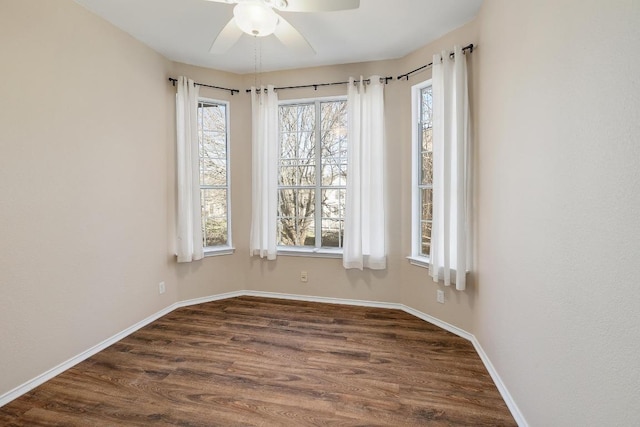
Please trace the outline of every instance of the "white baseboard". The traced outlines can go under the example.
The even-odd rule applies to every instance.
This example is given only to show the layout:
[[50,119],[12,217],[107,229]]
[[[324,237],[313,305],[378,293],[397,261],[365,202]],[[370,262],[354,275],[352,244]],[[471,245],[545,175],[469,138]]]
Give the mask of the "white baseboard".
[[464,330],[439,319],[403,304],[379,302],[362,300],[341,299],[335,298],[290,294],[256,291],[242,291],[239,296],[252,296],[324,303],[340,304],[358,306],[393,309],[398,309],[421,319],[454,334],[471,342],[476,350],[485,367],[489,373],[502,397],[519,427],[529,427],[526,421],[488,357],[474,335]]
[[104,349],[163,316],[179,308],[215,301],[243,296],[249,296],[346,305],[393,309],[401,310],[463,338],[472,343],[517,423],[521,427],[529,427],[515,402],[475,336],[466,331],[448,323],[400,303],[393,303],[314,296],[246,290],[242,290],[177,302],[167,307],[96,345],[0,396],[0,407],[8,403]]
[[441,320],[405,305],[401,305],[401,309],[406,312],[425,321],[441,328],[458,336],[467,340],[472,341],[473,335],[462,329]]
[[236,291],[204,297],[186,300],[176,303],[177,307],[176,308],[184,307],[216,301],[226,299],[238,297],[242,296],[247,295],[245,291]]
[[528,427],[528,424],[525,419],[519,408],[511,396],[504,383],[477,339],[474,335],[472,335],[470,340],[483,363],[489,373],[502,397],[519,427]]
[[120,332],[58,365],[17,387],[7,392],[0,396],[0,407],[1,407],[31,390],[90,357],[152,322],[169,313],[176,309],[179,304],[173,304],[157,312],[128,328]]
[[257,297],[281,299],[301,301],[347,305],[382,308],[393,309],[399,309],[401,305],[394,303],[390,303],[362,300],[357,300],[326,297],[302,295],[298,294],[290,294],[247,290],[242,293],[243,296],[253,296]]

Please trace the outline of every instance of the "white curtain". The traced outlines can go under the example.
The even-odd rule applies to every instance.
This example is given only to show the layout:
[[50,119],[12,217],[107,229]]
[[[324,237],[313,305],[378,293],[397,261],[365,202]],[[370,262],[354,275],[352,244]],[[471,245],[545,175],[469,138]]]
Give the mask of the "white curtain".
[[348,159],[345,216],[345,232],[343,252],[343,264],[346,269],[355,268],[386,269],[385,195],[384,126],[384,87],[379,76],[372,76],[368,85],[361,79],[357,82],[350,78],[348,88]]
[[178,200],[177,213],[177,262],[190,262],[203,258],[203,242],[201,224],[201,209],[199,179],[199,145],[197,129],[197,112],[199,87],[195,85],[193,80],[180,76],[177,82],[176,109],[177,149],[177,180],[178,184],[177,193]]
[[433,217],[429,273],[435,281],[443,280],[445,285],[455,284],[457,290],[464,290],[466,286],[466,272],[470,266],[470,211],[471,207],[470,192],[470,118],[468,94],[466,57],[459,46],[455,46],[452,57],[447,51],[433,56],[432,84],[433,90]]
[[276,240],[277,203],[278,199],[277,190],[278,156],[278,98],[273,86],[270,85],[266,87],[251,87],[252,113],[252,218],[250,240],[250,253],[271,260],[276,258]]

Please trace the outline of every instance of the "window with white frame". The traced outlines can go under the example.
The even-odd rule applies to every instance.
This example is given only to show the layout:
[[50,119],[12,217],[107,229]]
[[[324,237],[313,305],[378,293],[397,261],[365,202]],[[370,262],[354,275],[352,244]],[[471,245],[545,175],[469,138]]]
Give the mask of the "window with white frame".
[[230,204],[228,130],[228,103],[204,99],[200,99],[198,103],[198,129],[200,165],[199,169],[201,204],[201,220],[205,253],[227,249],[231,247],[230,219]]
[[343,244],[347,165],[347,103],[345,98],[333,98],[279,103],[280,133],[277,229],[277,245],[289,249],[341,249]]
[[433,212],[432,196],[433,186],[432,102],[432,91],[431,80],[413,86],[412,90],[413,142],[412,151],[413,155],[412,180],[412,257],[416,259],[422,259],[426,261],[430,255]]

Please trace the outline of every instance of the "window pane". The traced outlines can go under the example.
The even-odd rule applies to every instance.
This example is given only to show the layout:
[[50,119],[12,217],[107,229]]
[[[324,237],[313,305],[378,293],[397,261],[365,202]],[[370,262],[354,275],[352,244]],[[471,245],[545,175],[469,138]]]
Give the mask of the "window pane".
[[315,161],[315,134],[311,132],[301,132],[297,134],[297,143],[298,151],[296,157],[302,160],[309,161]]
[[282,132],[280,140],[280,159],[296,159],[298,156],[298,152],[297,133],[288,133]]
[[280,125],[281,129],[280,144],[280,157],[279,186],[316,186],[316,171],[315,126],[315,104],[280,106]]
[[326,219],[322,219],[322,236],[321,247],[336,247],[340,248],[343,246],[344,226],[344,222],[342,219],[336,220]]
[[420,219],[421,221],[428,220],[432,220],[433,218],[432,189],[421,189],[421,212]]
[[300,220],[295,218],[278,218],[278,237],[277,244],[284,246],[315,246],[315,222],[312,217],[310,221],[306,226],[306,231],[301,230]]
[[200,185],[208,185],[225,186],[227,181],[226,160],[227,156],[226,151],[226,120],[224,116],[224,106],[214,106],[200,103],[199,112],[199,140],[200,162]]
[[431,127],[432,119],[432,87],[428,86],[421,90],[421,121]]
[[298,164],[296,161],[281,161],[281,165],[279,171],[279,184],[282,186],[311,186],[315,185],[315,165]]
[[430,86],[421,90],[421,100],[420,111],[421,123],[420,127],[421,135],[420,149],[421,153],[421,173],[420,180],[421,184],[427,184],[432,183],[433,177],[433,143],[432,139],[433,135],[432,124],[432,89]]
[[331,102],[325,102],[321,103],[321,119],[322,123],[321,128],[322,157],[333,157],[337,162],[341,158],[346,158],[347,121],[346,114],[346,101],[335,101]]
[[298,166],[299,184],[304,186],[309,185],[315,185],[316,177],[316,169],[314,164],[303,164]]
[[226,168],[226,159],[202,159],[200,166],[201,178],[200,184],[204,185],[225,186],[227,181]]
[[423,123],[422,128],[422,140],[421,151],[425,151],[432,152],[433,150],[433,131],[431,127]]
[[423,152],[421,156],[421,182],[420,180],[421,185],[430,184],[433,182],[433,152]]
[[291,132],[304,132],[304,131],[313,133],[315,129],[315,104],[300,104],[298,105],[284,105],[280,107],[280,127],[281,131],[286,133]]
[[315,208],[315,191],[312,189],[283,189],[279,191],[278,218],[279,216],[278,244],[302,246],[306,245],[315,246],[314,216]]
[[203,237],[203,243],[205,247],[223,245],[227,244],[227,189],[201,189],[201,198]]
[[421,233],[420,237],[421,247],[421,255],[425,256],[429,256],[431,236],[431,221],[433,217],[432,189],[420,189],[420,200],[421,206],[420,215]]
[[346,115],[347,105],[346,101],[321,102],[322,138],[321,142],[322,148],[322,186],[342,186],[346,185],[347,164],[347,117]]
[[281,132],[280,143],[280,158],[300,159],[309,160],[315,159],[315,134],[310,132]]
[[431,221],[422,221],[421,224],[421,251],[420,255],[425,256],[429,256],[430,254],[431,230],[432,226]]
[[281,165],[279,169],[279,184],[286,186],[293,186],[298,184],[297,174],[296,173],[297,167],[295,162],[281,162]]
[[432,127],[433,121],[432,115],[433,111],[432,86],[420,88],[418,102],[412,106],[413,111],[418,113],[419,121],[417,131],[417,140],[413,141],[416,146],[416,152],[417,158],[413,158],[414,164],[413,172],[416,176],[417,185],[413,189],[413,197],[417,204],[418,209],[413,211],[412,241],[415,253],[412,255],[430,257],[430,248],[433,211],[433,192],[431,188],[433,181],[433,131]]
[[322,226],[321,247],[342,247],[342,242],[344,234],[344,219],[345,199],[346,189],[326,189],[322,191]]
[[279,108],[280,122],[280,128],[281,132],[286,133],[295,132],[297,129],[297,119],[296,121],[297,106],[282,106]]
[[226,133],[226,107],[223,105],[216,105],[200,103],[199,113],[199,120],[202,120],[202,128],[211,131],[216,131],[222,133]]
[[324,163],[322,169],[322,186],[342,186],[346,185],[346,173],[347,167],[346,163],[341,164],[329,163]]
[[330,101],[321,103],[321,111],[322,129],[335,132],[341,130],[346,133],[347,121],[346,119],[347,101]]
[[[280,107],[280,150],[279,175],[278,245],[341,247],[342,243],[342,224],[344,213],[344,189],[328,190],[320,187],[346,186],[347,150],[347,132],[346,101],[315,101],[306,104],[284,105]],[[315,198],[319,191],[321,197]],[[316,236],[316,226],[317,232],[322,235]]]
[[326,189],[322,191],[322,219],[344,219],[345,199],[346,189]]
[[299,118],[299,130],[309,132],[313,134],[315,131],[316,126],[315,119],[315,104],[308,104],[299,106],[298,116]]
[[205,247],[228,245],[228,215],[227,196],[228,192],[227,167],[227,144],[226,105],[216,104],[200,101],[198,105],[198,127],[200,163],[199,161],[200,186],[218,186],[224,188],[201,188],[201,215],[203,238],[203,243]]

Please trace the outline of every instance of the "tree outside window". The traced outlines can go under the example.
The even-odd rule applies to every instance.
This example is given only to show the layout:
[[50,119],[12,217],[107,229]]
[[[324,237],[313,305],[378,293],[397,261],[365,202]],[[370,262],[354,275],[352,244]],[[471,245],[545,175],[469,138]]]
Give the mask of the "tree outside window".
[[430,85],[420,89],[420,117],[418,125],[419,129],[419,151],[420,173],[418,187],[419,196],[420,214],[419,222],[420,224],[420,256],[428,257],[430,253],[431,239],[431,233],[433,214],[432,194],[433,188],[433,147],[432,138],[433,134],[432,125],[432,86]]
[[200,164],[199,173],[200,179],[201,213],[204,247],[230,246],[229,226],[229,199],[227,113],[227,104],[204,100],[200,100],[198,106],[198,127]]
[[318,100],[309,102],[281,104],[280,109],[280,140],[278,194],[278,245],[285,246],[341,248],[344,234],[344,212],[346,192],[347,162],[347,112],[346,100]]

